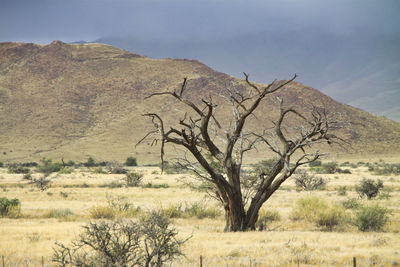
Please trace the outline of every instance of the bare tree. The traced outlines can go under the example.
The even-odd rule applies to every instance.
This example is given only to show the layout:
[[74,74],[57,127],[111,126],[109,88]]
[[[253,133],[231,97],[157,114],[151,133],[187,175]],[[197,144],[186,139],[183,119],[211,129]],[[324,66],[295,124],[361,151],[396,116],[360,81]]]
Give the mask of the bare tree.
[[[192,155],[196,162],[192,163],[186,156],[183,160],[184,164],[200,177],[214,186],[217,195],[224,207],[226,218],[226,231],[243,231],[247,229],[255,230],[260,208],[280,186],[286,180],[292,175],[299,166],[315,161],[322,155],[318,152],[305,152],[308,148],[317,143],[325,142],[331,143],[337,138],[327,132],[332,129],[334,122],[330,121],[324,108],[318,107],[313,107],[309,115],[305,116],[292,108],[284,106],[282,99],[277,98],[279,103],[279,115],[272,128],[258,132],[246,129],[246,122],[260,106],[261,101],[290,83],[298,76],[295,75],[288,81],[274,81],[268,85],[262,87],[250,81],[245,73],[246,88],[228,88],[223,96],[232,109],[231,123],[223,128],[217,118],[216,111],[220,108],[211,96],[201,99],[201,104],[190,100],[185,94],[188,80],[185,78],[179,90],[153,93],[148,98],[159,96],[170,96],[187,107],[187,112],[179,122],[179,126],[167,127],[159,114],[153,113],[142,114],[151,118],[155,129],[146,134],[138,144],[148,138],[153,138],[153,144],[161,141],[161,158],[164,163],[165,144],[170,143],[181,146]],[[276,154],[278,159],[270,171],[261,173],[251,184],[250,196],[244,193],[245,172],[242,168],[243,157],[249,150],[262,146]],[[290,133],[285,128],[285,122],[289,115],[298,117],[303,123]],[[246,206],[246,199],[250,200]]]

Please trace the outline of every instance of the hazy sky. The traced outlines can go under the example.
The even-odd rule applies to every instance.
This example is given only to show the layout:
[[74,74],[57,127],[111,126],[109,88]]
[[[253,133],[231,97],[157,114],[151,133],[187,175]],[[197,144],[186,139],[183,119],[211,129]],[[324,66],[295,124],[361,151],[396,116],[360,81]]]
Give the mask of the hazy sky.
[[302,30],[306,28],[319,28],[345,35],[361,29],[367,32],[400,36],[400,0],[394,0],[252,0],[243,1],[235,0],[216,0],[212,1],[202,0],[83,0],[0,0],[0,41],[18,41],[47,43],[57,39],[67,42],[82,40],[90,41],[108,35],[134,35],[138,38],[150,38],[168,40],[176,40],[188,38],[203,40],[225,38],[245,33],[256,33],[262,31]]

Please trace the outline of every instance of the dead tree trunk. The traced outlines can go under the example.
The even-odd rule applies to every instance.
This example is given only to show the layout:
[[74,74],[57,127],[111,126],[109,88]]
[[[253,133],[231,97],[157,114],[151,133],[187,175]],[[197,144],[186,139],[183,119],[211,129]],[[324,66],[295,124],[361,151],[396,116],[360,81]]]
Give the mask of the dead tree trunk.
[[[306,153],[305,149],[322,141],[330,143],[336,136],[327,133],[331,129],[333,122],[329,121],[325,110],[320,108],[313,108],[310,116],[306,117],[291,108],[285,108],[281,99],[279,99],[279,116],[274,124],[274,128],[260,132],[245,129],[245,122],[254,112],[265,97],[279,90],[294,80],[296,76],[285,82],[274,82],[262,88],[249,81],[246,73],[245,80],[249,90],[243,93],[236,90],[227,90],[228,94],[225,96],[232,108],[232,126],[222,129],[221,125],[216,118],[216,107],[211,97],[202,100],[202,105],[198,105],[184,97],[187,81],[186,77],[179,91],[154,93],[147,98],[158,96],[171,96],[189,108],[188,112],[179,122],[180,127],[171,127],[167,130],[161,117],[155,113],[148,113],[143,115],[151,118],[154,125],[155,130],[148,133],[139,143],[152,135],[156,135],[155,140],[161,141],[161,158],[163,163],[164,155],[164,143],[170,143],[184,147],[194,158],[196,162],[191,162],[187,159],[182,159],[185,166],[201,178],[214,186],[219,199],[225,210],[226,225],[225,230],[230,231],[243,231],[247,229],[255,230],[260,208],[268,200],[284,181],[292,175],[298,167],[316,160],[321,156],[318,152]],[[246,203],[242,171],[242,160],[245,153],[260,145],[264,145],[278,156],[278,160],[268,174],[261,173],[251,188],[250,203],[246,211]],[[283,123],[288,114],[292,114],[304,121],[296,135],[287,136],[282,132]],[[215,143],[215,138],[211,138],[209,134],[224,139],[223,145]],[[295,151],[302,151],[301,156],[297,156],[296,160],[292,160]],[[215,161],[220,168],[215,167]]]

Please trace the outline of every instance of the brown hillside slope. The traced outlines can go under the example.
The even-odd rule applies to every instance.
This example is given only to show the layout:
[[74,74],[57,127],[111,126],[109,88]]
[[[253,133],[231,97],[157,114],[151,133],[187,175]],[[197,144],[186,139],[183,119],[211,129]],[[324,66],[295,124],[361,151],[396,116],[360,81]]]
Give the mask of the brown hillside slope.
[[[158,156],[157,149],[146,146],[141,146],[135,149],[134,144],[152,127],[151,123],[140,115],[147,111],[156,111],[162,113],[168,122],[183,115],[182,108],[171,105],[170,99],[156,98],[144,101],[144,97],[151,92],[169,90],[179,87],[184,77],[190,78],[187,93],[195,100],[210,93],[216,95],[227,86],[244,85],[241,80],[222,73],[216,72],[196,60],[153,59],[128,52],[108,45],[98,44],[67,44],[57,41],[48,45],[41,45],[21,43],[0,43],[0,137],[0,161],[22,161],[35,160],[45,156],[78,160],[86,159],[90,154],[99,160],[122,160],[131,155],[136,156],[140,162],[154,161]],[[331,112],[340,112],[343,120],[351,123],[339,133],[351,142],[353,148],[350,153],[388,153],[400,151],[400,124],[365,112],[337,102],[314,89],[295,82],[279,93],[287,105],[291,105],[302,111],[313,103],[323,103]],[[260,128],[268,125],[276,113],[277,104],[273,97],[265,102],[258,116],[248,125]],[[229,108],[223,110],[222,119],[227,118],[230,114]]]

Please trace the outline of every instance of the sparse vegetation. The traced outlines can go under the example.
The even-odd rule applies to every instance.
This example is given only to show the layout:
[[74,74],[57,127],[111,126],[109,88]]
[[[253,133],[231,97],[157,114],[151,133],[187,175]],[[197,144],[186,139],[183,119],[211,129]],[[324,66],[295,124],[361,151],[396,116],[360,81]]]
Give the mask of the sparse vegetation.
[[399,175],[400,173],[400,164],[392,164],[381,162],[373,164],[368,164],[369,171],[373,172],[376,175]]

